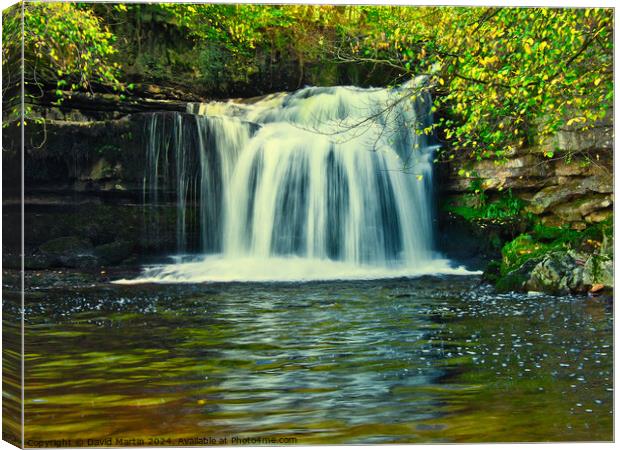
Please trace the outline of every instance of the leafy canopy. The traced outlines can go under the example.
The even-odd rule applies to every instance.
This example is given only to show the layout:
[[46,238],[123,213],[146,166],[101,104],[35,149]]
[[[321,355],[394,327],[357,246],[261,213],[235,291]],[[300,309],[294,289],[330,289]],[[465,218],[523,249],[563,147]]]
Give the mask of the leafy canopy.
[[[442,111],[442,117],[437,125],[443,129],[445,139],[451,141],[453,148],[459,149],[478,159],[494,157],[501,160],[518,146],[543,144],[546,137],[563,126],[576,126],[586,130],[604,117],[613,105],[613,9],[487,8],[443,7],[419,8],[367,7],[366,22],[371,31],[352,50],[364,58],[402,67],[404,73],[416,74],[429,73],[437,89],[436,108]],[[553,157],[553,149],[545,149],[545,156]]]
[[[133,62],[126,59],[128,46],[135,46],[138,57],[147,50],[140,45],[146,32],[141,21],[158,14],[163,17],[162,30],[176,30],[174,35],[189,36],[193,47],[185,57],[178,57],[191,71],[182,75],[212,87],[228,81],[252,83],[252,77],[261,71],[271,75],[270,64],[283,59],[298,65],[300,84],[307,65],[364,64],[388,69],[395,83],[420,74],[428,74],[435,94],[436,126],[448,147],[467,158],[503,160],[520,146],[539,146],[547,157],[554,157],[554,149],[545,144],[546,138],[562,127],[589,129],[608,114],[613,102],[613,9],[431,7],[221,4],[161,4],[135,5],[119,3],[109,7],[91,4],[51,2],[27,2],[25,6],[26,83],[48,89],[52,85],[60,99],[67,91],[124,88],[120,81]],[[20,13],[5,18],[3,62],[10,60],[8,54],[19,52],[18,41],[9,37],[20,30]],[[136,22],[136,28],[123,28],[117,24]]]
[[37,86],[41,88],[54,82],[59,90],[90,89],[93,83],[110,86],[116,89],[119,85],[120,64],[112,59],[117,51],[114,45],[115,37],[101,19],[88,8],[75,3],[61,2],[26,2],[24,5],[23,18],[19,7],[6,17],[3,29],[4,53],[15,55],[21,54],[21,41],[12,37],[20,34],[23,19],[25,68],[24,75],[27,86]]

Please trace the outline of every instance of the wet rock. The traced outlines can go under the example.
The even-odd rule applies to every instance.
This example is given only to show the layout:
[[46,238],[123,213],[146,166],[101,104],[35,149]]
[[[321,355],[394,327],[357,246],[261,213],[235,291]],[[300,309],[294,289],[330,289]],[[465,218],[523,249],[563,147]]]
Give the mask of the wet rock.
[[507,289],[514,290],[536,291],[556,295],[566,295],[572,293],[584,293],[594,286],[613,287],[613,261],[611,257],[599,254],[589,255],[582,254],[573,250],[553,252],[535,260],[528,261],[519,268],[498,281],[496,289],[503,291]]
[[598,195],[581,199],[576,205],[582,215],[586,216],[596,211],[610,207],[613,203],[613,195],[606,195],[604,196]]
[[77,236],[66,236],[50,240],[39,246],[39,249],[45,254],[57,256],[67,256],[91,253],[93,248],[91,242],[84,238]]
[[545,215],[541,217],[541,222],[544,226],[557,228],[563,226],[564,222],[561,218],[555,215],[551,214],[549,215]]
[[547,165],[541,164],[539,158],[533,155],[524,155],[509,160],[502,164],[497,164],[497,162],[492,160],[485,160],[476,162],[472,167],[471,173],[476,175],[471,178],[463,177],[454,180],[457,184],[454,186],[466,190],[472,179],[480,177],[484,179],[483,186],[486,189],[495,189],[504,186],[509,186],[513,188],[544,186],[548,181],[549,174]]
[[542,258],[533,258],[526,261],[522,266],[517,269],[512,271],[505,275],[498,278],[495,284],[496,290],[501,293],[517,291],[532,290],[526,288],[526,283],[528,280],[529,275],[532,270],[539,262]]
[[576,153],[597,148],[613,148],[613,127],[603,123],[601,126],[594,127],[586,131],[578,129],[567,129],[558,131],[549,144],[560,151]]
[[588,223],[597,223],[602,222],[606,220],[613,215],[613,210],[611,209],[606,209],[604,210],[596,211],[590,214],[585,217],[585,221]]
[[557,251],[544,256],[542,260],[536,264],[529,274],[529,277],[524,285],[525,289],[532,291],[538,291],[558,295],[564,295],[574,292],[584,292],[584,269],[582,256],[574,252]]
[[613,195],[594,194],[573,201],[554,206],[550,209],[553,213],[565,221],[571,222],[582,221],[584,217],[586,217],[597,211],[610,207],[613,202]]
[[612,258],[605,255],[596,254],[589,257],[584,266],[583,271],[583,283],[588,286],[593,286],[601,284],[605,287],[613,287],[614,283],[613,262]]
[[559,217],[563,222],[576,222],[581,221],[582,217],[583,217],[579,209],[575,208],[574,204],[569,202],[553,207],[551,210],[555,216]]
[[78,236],[67,236],[51,240],[43,244],[39,248],[41,254],[54,259],[58,262],[58,265],[71,268],[86,269],[97,267],[100,263],[99,259],[94,254],[94,250],[90,241]]
[[95,247],[94,253],[100,260],[103,265],[114,265],[119,264],[128,258],[131,254],[133,245],[129,242],[125,241],[117,241],[106,244]]
[[583,177],[595,175],[600,175],[604,176],[609,173],[607,168],[598,164],[594,164],[583,158],[576,158],[571,161],[562,160],[558,160],[553,163],[554,170],[554,174],[559,177]]
[[541,214],[551,207],[574,199],[590,192],[607,194],[613,192],[613,180],[610,174],[606,176],[592,176],[587,178],[570,180],[565,183],[547,187],[542,189],[533,196],[527,210],[535,214]]

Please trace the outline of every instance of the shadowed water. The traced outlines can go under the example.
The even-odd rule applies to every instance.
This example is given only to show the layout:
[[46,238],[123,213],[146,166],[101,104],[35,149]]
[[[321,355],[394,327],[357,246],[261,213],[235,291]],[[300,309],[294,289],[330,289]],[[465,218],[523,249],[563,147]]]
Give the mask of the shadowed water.
[[479,278],[446,276],[396,280],[298,283],[238,283],[199,285],[97,285],[86,288],[41,289],[26,296],[26,439],[145,439],[145,444],[184,444],[178,439],[197,437],[227,438],[230,445],[232,437],[295,438],[298,444],[349,443],[612,440],[612,307],[596,299],[495,294],[478,284]]

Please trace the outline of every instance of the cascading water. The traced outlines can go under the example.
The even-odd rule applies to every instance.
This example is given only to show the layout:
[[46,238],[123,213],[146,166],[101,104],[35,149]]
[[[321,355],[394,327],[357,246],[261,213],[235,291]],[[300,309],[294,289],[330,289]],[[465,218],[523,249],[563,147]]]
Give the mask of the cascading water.
[[146,268],[139,281],[175,282],[376,278],[443,272],[457,273],[462,269],[451,269],[448,261],[438,258],[433,251],[432,200],[432,161],[434,148],[422,130],[432,124],[431,99],[425,87],[425,78],[419,78],[397,89],[363,89],[351,87],[306,88],[291,94],[273,95],[255,102],[219,102],[189,105],[189,114],[154,115],[149,126],[145,191],[146,201],[157,201],[158,181],[163,178],[176,192],[177,216],[177,249],[181,254],[189,249],[187,231],[190,225],[186,213],[188,202],[193,200],[197,205],[200,232],[199,255],[188,262]]
[[[144,203],[148,212],[145,222],[146,233],[152,236],[154,242],[159,242],[160,229],[165,223],[162,212],[156,207],[171,203],[175,204],[176,249],[179,254],[198,249],[203,253],[221,252],[226,192],[238,154],[246,144],[256,126],[234,118],[208,117],[175,113],[158,113],[151,116],[147,124],[146,163],[144,181]],[[191,239],[188,230],[197,227],[200,231],[197,239]],[[187,214],[192,207],[199,214]]]

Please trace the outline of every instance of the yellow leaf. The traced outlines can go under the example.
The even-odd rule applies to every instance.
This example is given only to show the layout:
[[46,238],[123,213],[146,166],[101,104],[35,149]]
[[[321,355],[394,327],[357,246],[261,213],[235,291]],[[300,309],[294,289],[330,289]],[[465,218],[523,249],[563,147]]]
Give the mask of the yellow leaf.
[[576,117],[571,119],[567,122],[567,126],[569,126],[575,123],[577,123],[583,121],[585,122],[585,118],[581,117]]

